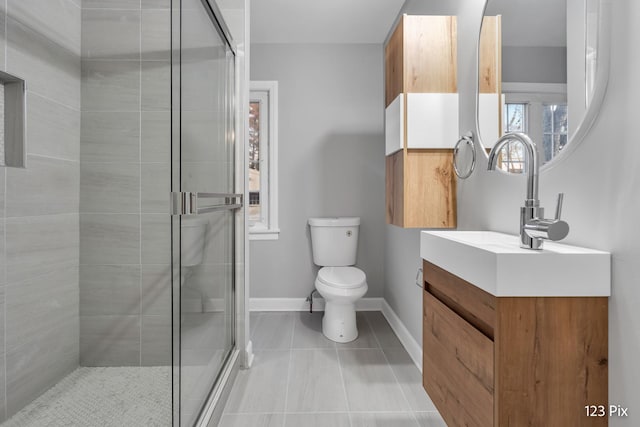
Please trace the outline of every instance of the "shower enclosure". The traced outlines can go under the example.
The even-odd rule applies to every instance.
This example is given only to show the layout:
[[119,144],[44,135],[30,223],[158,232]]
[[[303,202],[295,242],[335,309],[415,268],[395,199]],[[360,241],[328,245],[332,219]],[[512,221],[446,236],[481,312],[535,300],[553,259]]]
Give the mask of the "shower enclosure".
[[[27,84],[28,134],[47,140],[48,127],[57,132],[63,103],[56,104],[45,114],[37,110],[40,92],[54,99],[46,84],[77,88],[78,104],[68,109],[78,133],[76,161],[61,160],[60,173],[46,164],[51,148],[36,147],[30,153],[20,182],[38,181],[28,191],[47,190],[45,183],[70,170],[77,183],[69,186],[63,219],[38,216],[24,231],[10,218],[4,219],[0,231],[6,234],[7,254],[0,253],[7,266],[9,280],[4,294],[6,359],[2,357],[7,378],[0,375],[0,414],[3,426],[144,426],[204,426],[221,409],[216,404],[237,360],[237,289],[242,287],[244,216],[240,164],[238,96],[238,59],[232,37],[214,0],[59,0],[47,2],[8,0],[7,17],[7,68],[25,61],[23,76]],[[33,284],[14,272],[15,258],[34,274]],[[11,208],[14,172],[7,169],[6,201]],[[14,235],[34,240],[33,249],[13,244]],[[33,200],[49,201],[46,191]],[[53,291],[56,282],[63,283],[63,292]],[[35,74],[41,64],[42,86]],[[56,261],[63,273],[52,271]],[[23,215],[43,215],[33,210]]]
[[[180,407],[180,419],[183,425],[191,425],[203,407],[235,345],[235,271],[237,210],[242,207],[242,195],[236,191],[235,96],[235,56],[230,35],[221,18],[205,0],[183,0],[180,5],[180,27],[173,26],[172,115],[172,198],[174,241],[178,238],[176,231],[182,230],[181,246],[173,245],[174,295],[180,295],[181,313],[174,316],[181,319],[180,328],[174,328],[174,373],[179,376],[179,396],[174,395],[175,406]],[[194,226],[205,225],[204,242],[188,238],[187,229]],[[204,244],[202,259],[188,259],[193,252],[200,250],[200,244]],[[175,274],[179,269],[181,273],[181,281]],[[178,377],[174,375],[174,383],[178,384]]]

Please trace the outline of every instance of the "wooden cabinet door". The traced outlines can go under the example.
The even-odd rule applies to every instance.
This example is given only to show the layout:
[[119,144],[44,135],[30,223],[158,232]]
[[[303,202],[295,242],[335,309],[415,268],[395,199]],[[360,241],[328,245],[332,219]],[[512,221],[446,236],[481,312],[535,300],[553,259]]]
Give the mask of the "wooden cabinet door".
[[424,291],[423,364],[423,385],[449,427],[487,427],[493,425],[494,399],[493,395],[494,379],[494,346],[492,341],[460,317],[428,292]]

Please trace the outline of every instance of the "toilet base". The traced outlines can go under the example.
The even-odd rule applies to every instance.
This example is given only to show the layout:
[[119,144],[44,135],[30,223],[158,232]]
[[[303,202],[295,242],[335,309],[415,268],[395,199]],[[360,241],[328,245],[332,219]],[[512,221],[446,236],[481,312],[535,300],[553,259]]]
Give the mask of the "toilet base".
[[354,303],[338,304],[333,302],[327,301],[325,305],[325,310],[322,322],[322,330],[324,335],[330,340],[341,343],[346,343],[355,340],[358,336],[355,307]]

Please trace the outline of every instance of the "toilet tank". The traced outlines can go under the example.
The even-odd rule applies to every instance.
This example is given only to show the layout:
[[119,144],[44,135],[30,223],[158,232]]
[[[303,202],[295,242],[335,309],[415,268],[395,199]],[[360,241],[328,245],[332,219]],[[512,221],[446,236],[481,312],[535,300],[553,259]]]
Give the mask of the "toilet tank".
[[313,260],[316,265],[323,266],[347,266],[354,265],[356,262],[360,218],[356,217],[334,217],[332,218],[310,218],[308,221],[310,226],[313,256]]
[[186,217],[181,220],[181,262],[182,266],[187,267],[195,266],[201,264],[203,260],[206,232],[207,220],[200,217]]

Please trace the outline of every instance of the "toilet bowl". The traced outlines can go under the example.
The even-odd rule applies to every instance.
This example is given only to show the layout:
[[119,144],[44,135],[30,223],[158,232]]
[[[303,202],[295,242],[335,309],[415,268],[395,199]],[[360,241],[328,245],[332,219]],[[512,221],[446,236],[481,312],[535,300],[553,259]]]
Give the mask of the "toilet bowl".
[[355,313],[355,302],[366,294],[368,288],[364,271],[354,267],[324,267],[319,271],[315,282],[315,286],[319,293],[325,300],[325,310],[323,318],[323,334],[328,338],[334,341],[343,343],[355,340],[358,335]]
[[325,309],[322,324],[323,335],[336,342],[345,343],[355,340],[358,335],[355,311],[355,302],[366,294],[368,289],[365,272],[354,266],[356,258],[360,218],[344,217],[342,218],[309,218],[311,231],[312,247],[314,263],[323,267],[319,271],[315,281],[315,287],[325,301]]

